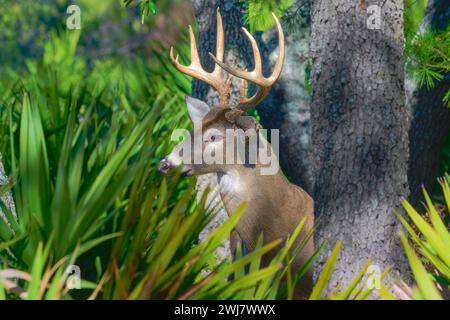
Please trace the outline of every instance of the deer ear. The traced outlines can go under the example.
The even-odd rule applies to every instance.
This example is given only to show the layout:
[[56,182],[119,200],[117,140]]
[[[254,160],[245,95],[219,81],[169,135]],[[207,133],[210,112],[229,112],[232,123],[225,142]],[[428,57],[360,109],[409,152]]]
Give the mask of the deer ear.
[[188,96],[186,96],[186,101],[188,112],[190,118],[193,123],[196,123],[202,120],[207,113],[209,112],[210,108],[206,103],[198,99]]

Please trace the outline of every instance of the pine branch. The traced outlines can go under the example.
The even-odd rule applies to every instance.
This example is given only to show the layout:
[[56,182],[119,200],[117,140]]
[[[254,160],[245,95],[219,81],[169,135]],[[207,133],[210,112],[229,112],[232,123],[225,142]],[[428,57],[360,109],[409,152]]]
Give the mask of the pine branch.
[[[410,75],[418,81],[420,85],[429,88],[433,88],[436,84],[449,76],[450,68],[450,23],[444,31],[437,31],[430,28],[426,30],[422,33],[407,37],[405,50],[406,64],[406,68]],[[443,100],[450,108],[450,89],[445,95]]]

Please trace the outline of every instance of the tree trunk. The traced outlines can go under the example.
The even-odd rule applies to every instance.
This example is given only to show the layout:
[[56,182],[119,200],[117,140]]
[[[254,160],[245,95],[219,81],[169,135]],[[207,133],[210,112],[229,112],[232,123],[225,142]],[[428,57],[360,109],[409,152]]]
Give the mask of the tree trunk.
[[[14,216],[17,217],[16,214],[15,204],[10,191],[8,191],[1,199],[5,205],[9,208]],[[2,161],[2,157],[0,153],[0,188],[6,184],[8,180],[8,178],[5,172],[4,167]],[[2,211],[0,207],[0,218],[6,219],[4,218],[6,218],[3,211]]]
[[347,283],[355,276],[368,258],[382,271],[389,266],[393,267],[391,274],[408,274],[408,269],[398,237],[399,222],[392,209],[400,204],[400,197],[406,197],[409,193],[407,181],[408,141],[408,116],[405,106],[403,57],[403,0],[387,0],[383,2],[367,1],[367,6],[378,3],[382,11],[380,29],[368,28],[366,21],[371,14],[366,13],[366,8],[357,1],[331,0],[325,1],[313,0],[311,13],[312,27],[311,53],[312,57],[312,82],[313,90],[311,112],[315,186],[314,190],[315,212],[319,224],[315,237],[318,243],[329,239],[331,243],[318,259],[318,266],[320,271],[333,246],[339,238],[344,242],[331,283],[335,286],[337,282]]
[[[225,35],[225,61],[229,64],[243,69],[248,68],[252,58],[250,45],[242,33],[241,27],[245,25],[243,18],[243,10],[242,3],[238,0],[193,0],[192,2],[195,16],[197,21],[199,55],[203,66],[206,70],[211,71],[214,67],[214,61],[209,57],[208,52],[215,52],[216,36],[216,8],[220,7]],[[194,79],[193,82],[193,96],[205,101],[211,106],[218,104],[218,95],[214,90],[202,82]],[[210,224],[201,234],[200,241],[227,218],[227,213],[223,205],[217,192],[213,191],[208,198],[208,202],[212,204],[219,202],[219,211],[216,217]],[[197,187],[197,191],[199,196],[204,192],[205,188],[209,186],[212,190],[217,190],[217,174],[207,174],[198,178]],[[230,99],[232,104],[238,103],[240,93],[239,88],[240,82],[233,82],[233,88]],[[228,240],[219,249],[217,253],[221,259],[231,256]]]
[[[422,185],[430,192],[435,182],[435,177],[440,161],[440,155],[448,134],[450,127],[450,108],[446,107],[442,100],[443,96],[450,86],[450,77],[438,83],[436,87],[431,89],[423,88],[419,88],[419,82],[407,76],[406,87],[406,104],[408,109],[412,116],[410,132],[410,157],[408,169],[408,180],[411,192],[410,196],[410,200],[415,206],[419,206],[421,201],[423,200],[421,187]],[[426,12],[420,28],[421,32],[431,26],[437,30],[444,29],[450,17],[450,12],[448,9],[448,1],[444,0],[429,0]]]

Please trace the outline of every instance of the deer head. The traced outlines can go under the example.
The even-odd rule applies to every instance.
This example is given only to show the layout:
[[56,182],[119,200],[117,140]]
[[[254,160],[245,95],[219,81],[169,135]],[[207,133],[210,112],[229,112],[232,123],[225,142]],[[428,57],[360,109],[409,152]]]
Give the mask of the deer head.
[[[230,139],[238,139],[237,135],[229,136],[227,132],[238,129],[247,130],[252,128],[257,131],[258,125],[255,119],[245,115],[245,112],[253,108],[263,100],[269,92],[271,87],[281,74],[285,54],[284,37],[280,22],[274,14],[273,15],[277,27],[279,40],[279,56],[271,76],[266,78],[262,71],[262,59],[255,39],[246,29],[242,28],[252,47],[254,59],[254,71],[247,71],[234,69],[223,62],[224,54],[224,35],[221,15],[218,8],[217,13],[217,24],[216,55],[209,54],[216,64],[212,72],[207,72],[201,65],[198,53],[194,34],[191,26],[189,26],[191,61],[189,66],[185,66],[179,63],[179,55],[175,59],[173,46],[170,50],[170,59],[175,68],[181,72],[206,83],[216,90],[219,95],[219,104],[211,106],[200,100],[190,97],[186,97],[186,102],[190,118],[194,125],[194,129],[189,134],[189,138],[175,147],[171,153],[160,162],[159,170],[164,173],[173,167],[183,166],[182,172],[187,175],[196,175],[224,171],[230,166],[225,160],[212,164],[205,164],[201,161],[195,161],[195,149],[203,154],[206,149],[221,150],[224,158],[227,153],[227,146],[236,146],[238,143],[231,143]],[[231,78],[224,79],[223,71],[241,79],[240,101],[236,107],[230,107],[229,96],[231,89]],[[250,98],[246,97],[247,81],[259,86],[257,92]],[[194,150],[188,158],[182,151],[184,150]]]

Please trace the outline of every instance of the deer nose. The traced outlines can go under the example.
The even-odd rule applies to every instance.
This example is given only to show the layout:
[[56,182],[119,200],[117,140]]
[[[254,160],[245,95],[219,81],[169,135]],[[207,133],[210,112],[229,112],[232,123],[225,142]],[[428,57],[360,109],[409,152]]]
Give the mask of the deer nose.
[[172,167],[170,163],[167,159],[168,158],[163,158],[165,159],[161,160],[158,166],[159,173],[160,172],[164,174],[168,172],[171,167]]

